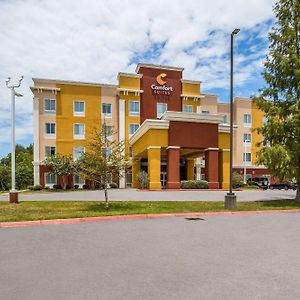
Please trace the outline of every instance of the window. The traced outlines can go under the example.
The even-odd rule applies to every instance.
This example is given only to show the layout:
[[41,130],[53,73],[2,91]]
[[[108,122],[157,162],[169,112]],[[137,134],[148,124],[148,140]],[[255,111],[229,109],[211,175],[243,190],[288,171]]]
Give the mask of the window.
[[47,114],[55,114],[56,112],[56,100],[54,99],[45,99],[44,102],[44,112]]
[[223,118],[223,124],[227,124],[228,122],[227,115],[224,115]]
[[104,117],[111,118],[112,116],[112,104],[110,103],[103,103],[102,106],[102,114]]
[[46,159],[48,157],[50,157],[56,154],[56,147],[52,146],[46,146],[45,149],[45,155]]
[[74,101],[74,116],[84,116],[85,114],[85,105],[84,101]]
[[74,124],[74,139],[84,139],[85,135],[85,125],[83,124]]
[[183,112],[190,113],[194,112],[193,111],[193,106],[191,105],[183,105]]
[[108,147],[104,148],[103,149],[103,156],[107,157],[111,155],[112,153],[112,149]]
[[251,143],[251,133],[244,133],[244,143]]
[[160,118],[163,114],[166,110],[167,112],[167,103],[157,103],[157,118]]
[[56,175],[49,173],[45,173],[45,185],[52,185],[56,184]]
[[140,114],[140,105],[139,101],[129,101],[129,116],[139,116]]
[[251,119],[251,115],[249,114],[244,114],[244,127],[251,127],[251,123],[252,123]]
[[247,164],[250,164],[251,162],[251,153],[243,153],[243,162]]
[[126,186],[131,187],[132,183],[132,173],[130,172],[126,172]]
[[84,147],[74,147],[73,150],[73,157],[74,161],[80,158],[85,151]]
[[73,181],[74,179],[74,185],[77,185],[81,187],[85,184],[85,180],[84,178],[77,175],[74,175]]
[[54,123],[45,123],[45,137],[47,138],[51,138],[55,137],[56,131],[56,124]]
[[107,139],[111,140],[112,138],[112,134],[113,134],[112,130],[112,126],[104,124],[103,126],[102,124],[102,138],[105,138],[105,135]]
[[129,136],[132,136],[136,131],[139,127],[139,124],[130,124],[129,127]]

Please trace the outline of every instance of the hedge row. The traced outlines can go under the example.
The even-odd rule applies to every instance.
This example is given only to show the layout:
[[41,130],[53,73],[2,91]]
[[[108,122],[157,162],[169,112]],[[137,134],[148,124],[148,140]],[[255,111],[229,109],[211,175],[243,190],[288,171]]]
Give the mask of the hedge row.
[[208,182],[204,180],[184,180],[186,181],[181,181],[181,188],[184,189],[208,189]]

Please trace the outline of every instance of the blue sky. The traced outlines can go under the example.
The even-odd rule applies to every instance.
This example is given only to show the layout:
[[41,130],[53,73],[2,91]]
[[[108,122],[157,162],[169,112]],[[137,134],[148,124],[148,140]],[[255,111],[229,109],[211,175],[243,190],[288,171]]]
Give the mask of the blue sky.
[[0,33],[0,158],[10,152],[10,92],[5,86],[5,80],[9,75],[16,83],[20,75],[24,75],[24,80],[19,91],[25,96],[17,99],[17,142],[24,145],[32,144],[32,95],[29,87],[32,83],[31,77],[111,83],[116,83],[117,72],[133,72],[138,62],[178,66],[185,68],[183,78],[202,81],[202,92],[218,94],[219,100],[225,102],[229,100],[229,68],[230,32],[237,27],[242,29],[235,39],[235,96],[248,97],[256,93],[264,85],[261,75],[263,61],[267,53],[268,45],[267,35],[274,21],[273,10],[274,0],[252,0],[248,1],[234,0],[230,1],[216,0],[210,2],[203,0],[180,0],[150,1],[130,0],[126,1],[116,0],[107,1],[101,0],[90,0],[88,6],[84,0],[55,0],[51,1],[29,0],[1,0],[0,5],[0,18],[3,29]]

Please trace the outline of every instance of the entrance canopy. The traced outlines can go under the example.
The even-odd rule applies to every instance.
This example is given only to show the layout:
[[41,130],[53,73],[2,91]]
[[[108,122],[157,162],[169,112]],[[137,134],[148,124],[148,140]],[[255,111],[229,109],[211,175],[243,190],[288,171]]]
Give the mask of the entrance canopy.
[[160,189],[161,185],[160,181],[161,165],[162,158],[167,161],[167,188],[180,188],[180,160],[185,159],[187,162],[186,179],[195,179],[195,174],[194,170],[195,164],[195,159],[202,156],[205,156],[205,177],[209,182],[209,188],[225,188],[228,186],[229,172],[229,125],[221,124],[222,120],[222,115],[176,112],[167,111],[162,115],[161,119],[146,119],[140,127],[130,139],[130,145],[132,146],[133,164],[132,170],[133,174],[133,187],[137,187],[136,176],[140,169],[140,163],[141,159],[148,159],[148,173],[150,181],[150,189]]

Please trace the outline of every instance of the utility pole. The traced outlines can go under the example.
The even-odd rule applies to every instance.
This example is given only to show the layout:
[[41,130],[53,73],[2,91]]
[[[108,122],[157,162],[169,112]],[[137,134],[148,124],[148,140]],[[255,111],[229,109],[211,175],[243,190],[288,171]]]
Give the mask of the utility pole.
[[231,34],[231,49],[230,70],[230,180],[229,191],[230,192],[225,195],[225,209],[232,210],[236,209],[236,196],[233,192],[233,187],[232,183],[233,175],[233,61],[234,35],[238,34],[240,31],[240,29],[235,29]]
[[9,202],[12,203],[18,203],[18,192],[16,191],[15,184],[15,96],[22,97],[22,95],[16,92],[15,89],[20,87],[23,79],[23,76],[21,76],[17,85],[10,84],[10,82],[11,78],[9,76],[6,81],[6,85],[10,90],[11,88],[11,190],[9,194]]

